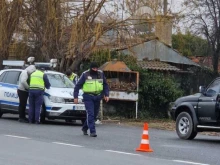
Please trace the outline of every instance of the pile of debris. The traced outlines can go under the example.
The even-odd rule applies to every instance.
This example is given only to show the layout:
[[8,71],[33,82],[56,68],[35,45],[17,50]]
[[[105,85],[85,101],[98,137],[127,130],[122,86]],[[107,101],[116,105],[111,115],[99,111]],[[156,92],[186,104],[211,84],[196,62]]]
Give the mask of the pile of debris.
[[137,89],[137,84],[133,82],[128,82],[120,81],[117,79],[107,79],[107,82],[109,86],[110,90],[123,91],[133,91]]

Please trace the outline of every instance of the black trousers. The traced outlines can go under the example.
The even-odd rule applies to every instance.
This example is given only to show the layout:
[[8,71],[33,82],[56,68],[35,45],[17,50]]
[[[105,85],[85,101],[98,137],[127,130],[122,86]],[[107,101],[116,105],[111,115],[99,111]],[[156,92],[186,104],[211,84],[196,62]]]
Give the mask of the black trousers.
[[22,119],[26,117],[25,113],[26,109],[27,101],[29,94],[27,91],[23,91],[18,89],[17,91],[19,99],[19,118]]

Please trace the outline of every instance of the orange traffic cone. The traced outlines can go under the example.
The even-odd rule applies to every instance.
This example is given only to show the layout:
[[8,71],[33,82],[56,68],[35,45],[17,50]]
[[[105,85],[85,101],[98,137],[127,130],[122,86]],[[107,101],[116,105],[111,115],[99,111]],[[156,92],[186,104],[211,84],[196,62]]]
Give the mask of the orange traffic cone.
[[153,151],[150,147],[149,141],[148,130],[148,124],[146,123],[145,122],[144,127],[142,137],[141,143],[139,148],[136,149],[136,151],[147,152],[153,152]]

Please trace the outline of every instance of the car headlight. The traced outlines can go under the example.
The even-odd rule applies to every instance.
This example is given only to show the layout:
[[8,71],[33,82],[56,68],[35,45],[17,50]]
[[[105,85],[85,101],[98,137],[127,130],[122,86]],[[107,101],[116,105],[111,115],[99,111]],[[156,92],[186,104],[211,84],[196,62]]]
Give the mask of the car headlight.
[[58,103],[64,103],[65,102],[64,98],[61,97],[51,96],[49,98],[51,102]]

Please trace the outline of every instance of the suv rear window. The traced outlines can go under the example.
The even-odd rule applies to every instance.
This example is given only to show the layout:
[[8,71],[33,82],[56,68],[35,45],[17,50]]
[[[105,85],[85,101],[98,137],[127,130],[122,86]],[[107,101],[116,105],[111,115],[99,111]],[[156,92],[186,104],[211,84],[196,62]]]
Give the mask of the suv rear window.
[[6,75],[4,76],[3,81],[4,83],[13,84],[17,85],[19,80],[19,77],[21,72],[19,71],[6,71]]
[[0,76],[0,82],[3,82],[3,80],[6,74],[6,72],[3,72]]

